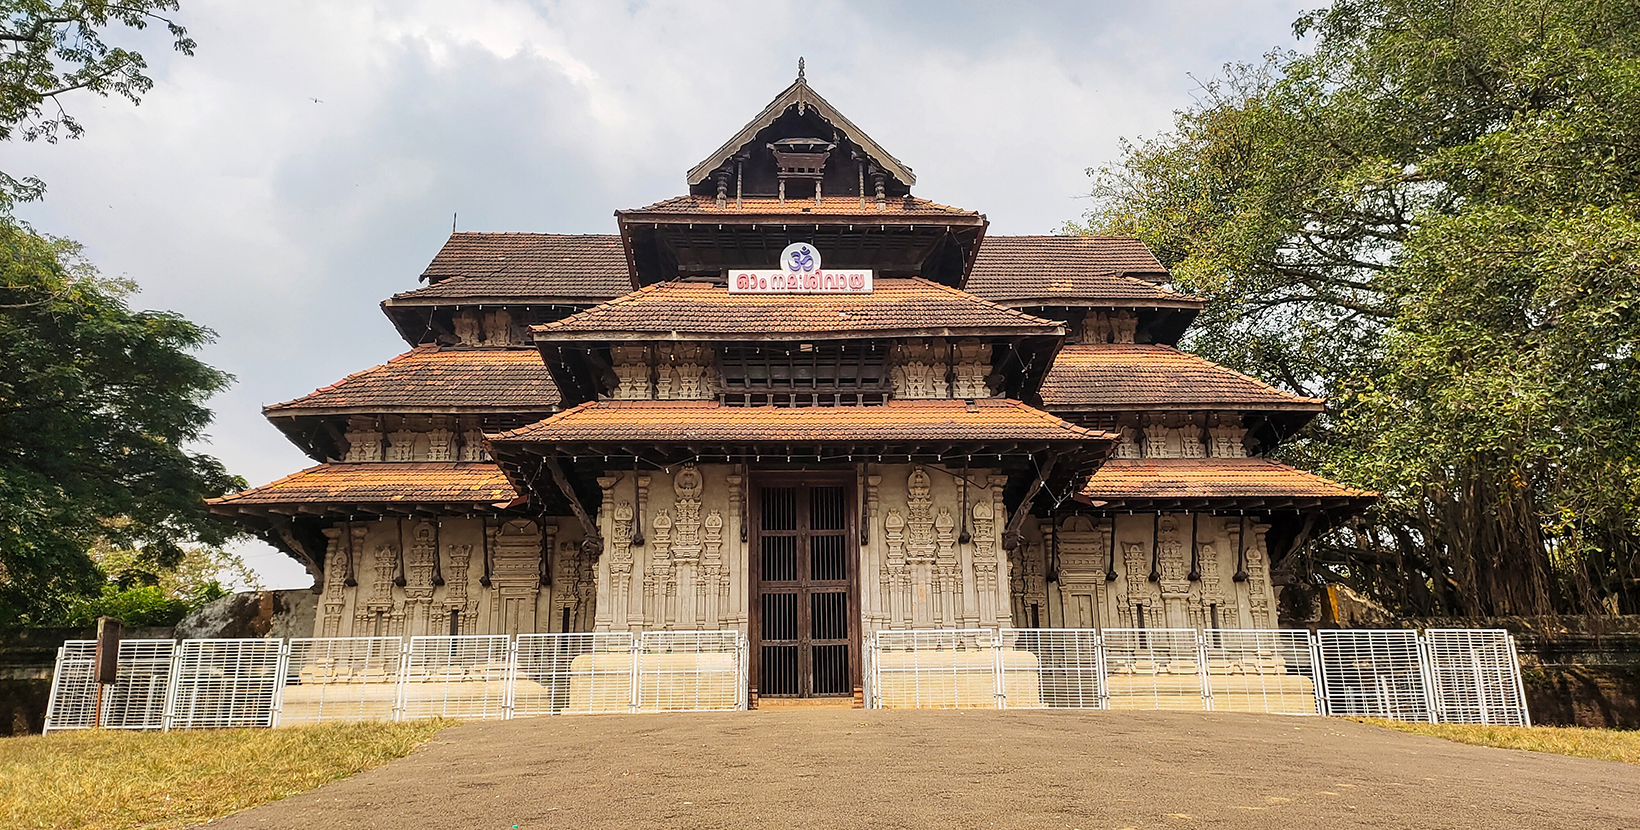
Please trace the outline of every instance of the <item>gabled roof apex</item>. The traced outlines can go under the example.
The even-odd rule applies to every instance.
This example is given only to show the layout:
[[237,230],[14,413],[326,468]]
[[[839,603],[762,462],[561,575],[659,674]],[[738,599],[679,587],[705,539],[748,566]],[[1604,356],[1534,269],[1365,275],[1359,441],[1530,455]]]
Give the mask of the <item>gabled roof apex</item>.
[[798,78],[724,145],[688,172],[688,185],[692,186],[703,181],[754,139],[756,135],[794,106],[802,112],[810,107],[856,144],[885,171],[907,186],[915,185],[915,176],[911,168],[891,155],[809,86],[805,78],[803,64],[800,58]]

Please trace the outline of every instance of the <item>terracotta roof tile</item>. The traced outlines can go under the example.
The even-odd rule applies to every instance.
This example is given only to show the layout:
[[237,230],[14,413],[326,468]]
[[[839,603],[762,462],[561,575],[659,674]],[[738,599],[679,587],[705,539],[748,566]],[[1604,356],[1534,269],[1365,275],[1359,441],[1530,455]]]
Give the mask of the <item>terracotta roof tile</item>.
[[512,501],[518,495],[498,466],[492,462],[411,462],[407,463],[332,463],[316,465],[262,486],[207,501],[210,505],[237,506],[303,503],[351,503],[355,504],[410,503],[474,503],[493,504]]
[[399,355],[385,364],[364,370],[298,399],[265,407],[265,413],[304,414],[325,411],[464,410],[501,410],[550,411],[560,403],[560,395],[538,353],[532,350],[421,347]]
[[893,401],[879,406],[804,408],[723,406],[711,401],[611,401],[586,403],[527,427],[489,437],[496,442],[590,443],[632,441],[723,443],[843,443],[916,442],[926,438],[947,441],[1109,441],[1112,434],[1080,427],[1012,399],[981,399],[970,405],[962,400]]
[[1263,458],[1205,458],[1201,459],[1113,459],[1105,463],[1088,481],[1078,498],[1096,506],[1140,500],[1157,501],[1276,498],[1315,499],[1372,499],[1377,494],[1351,487]]
[[1101,409],[1123,409],[1140,407],[1193,408],[1228,406],[1251,409],[1262,408],[1320,410],[1325,402],[1288,393],[1202,358],[1164,345],[1132,344],[1070,345],[1061,349],[1039,390],[1045,407],[1050,410]]
[[725,208],[718,208],[714,197],[686,195],[668,199],[640,208],[619,212],[623,214],[687,214],[698,213],[718,215],[804,215],[897,216],[914,215],[979,217],[977,212],[940,204],[921,198],[889,198],[880,211],[874,199],[867,199],[862,206],[858,197],[824,197],[817,206],[812,198],[789,198],[783,203],[775,197],[745,197],[738,208],[732,196]]
[[517,300],[549,301],[555,299],[599,299],[616,297],[630,290],[631,283],[621,239],[615,235],[583,235],[459,232],[452,235],[424,271],[421,278],[431,283],[428,287],[395,295],[390,302],[405,305],[424,304],[437,300],[457,300],[513,298]]
[[1160,287],[1155,283],[1167,277],[1167,271],[1141,241],[1132,238],[1088,236],[991,236],[984,239],[964,287],[968,291],[988,299],[1018,304],[1028,301],[1107,300],[1128,306],[1149,303],[1200,306],[1200,299]]
[[964,332],[1005,328],[1026,333],[1058,334],[1060,324],[1001,307],[967,293],[918,278],[882,278],[874,281],[874,291],[868,294],[772,294],[730,293],[725,286],[696,282],[668,282],[651,285],[605,304],[548,324],[536,326],[531,330],[544,339],[584,339],[588,335],[607,335],[614,340],[625,335],[686,333],[691,335],[726,336],[741,334],[795,334],[825,337],[857,337],[872,333],[912,331]]

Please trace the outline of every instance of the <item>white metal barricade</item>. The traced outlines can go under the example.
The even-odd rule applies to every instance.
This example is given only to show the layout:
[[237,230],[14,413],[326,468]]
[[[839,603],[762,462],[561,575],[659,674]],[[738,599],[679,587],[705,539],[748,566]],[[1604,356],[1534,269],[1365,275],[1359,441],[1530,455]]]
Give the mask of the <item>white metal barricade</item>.
[[1102,636],[1106,709],[1137,709],[1200,710],[1207,708],[1206,670],[1197,646],[1197,632],[1193,629],[1103,629]]
[[506,719],[511,681],[511,637],[504,635],[464,635],[460,636],[416,636],[411,639],[399,688],[399,717],[406,720],[439,717],[466,720]]
[[248,727],[271,727],[277,690],[282,683],[284,641],[264,639],[183,640],[175,653],[167,707],[167,727],[175,729]]
[[527,634],[518,636],[514,676],[512,717],[573,713],[629,712],[633,707],[634,639],[630,632],[598,633]]
[[1504,629],[1428,629],[1424,635],[1437,720],[1443,723],[1499,724],[1530,726],[1514,640]]
[[1059,708],[1092,709],[1103,708],[1105,699],[1100,640],[1097,631],[1086,629],[1002,629],[997,637],[998,652],[995,661],[1003,708]]
[[1325,713],[1330,715],[1373,717],[1407,721],[1432,721],[1434,715],[1420,640],[1415,630],[1322,630],[1317,633],[1317,653],[1320,666]]
[[106,728],[140,730],[157,730],[165,727],[165,710],[171,679],[176,641],[167,639],[120,640],[115,684],[104,692],[102,725]]
[[997,708],[1000,704],[996,667],[996,633],[989,629],[879,631],[874,633],[869,647],[873,652],[872,700],[877,708]]
[[274,726],[300,725],[339,721],[394,720],[396,712],[404,654],[404,641],[398,637],[359,637],[355,638],[293,638],[289,642],[283,686],[280,690]]
[[1208,686],[1210,708],[1216,711],[1228,711],[1302,715],[1317,715],[1320,710],[1313,653],[1308,632],[1301,630],[1203,630],[1199,638]]
[[675,711],[713,711],[743,709],[746,705],[747,676],[746,643],[738,630],[718,631],[654,631],[642,633],[635,661],[635,686],[634,710],[650,712]]
[[44,721],[43,734],[55,731],[93,728],[95,721],[97,686],[95,679],[96,640],[68,640],[59,648]]

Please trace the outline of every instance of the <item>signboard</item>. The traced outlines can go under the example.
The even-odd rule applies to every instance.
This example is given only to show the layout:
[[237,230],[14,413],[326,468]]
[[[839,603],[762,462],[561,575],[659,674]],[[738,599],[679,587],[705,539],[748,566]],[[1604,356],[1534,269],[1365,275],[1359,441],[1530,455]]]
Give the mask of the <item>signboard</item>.
[[770,270],[731,270],[728,274],[728,288],[731,293],[871,293],[873,272],[868,269],[844,269],[829,271],[822,268],[822,258],[819,250],[810,244],[798,242],[787,246],[780,257],[782,268]]

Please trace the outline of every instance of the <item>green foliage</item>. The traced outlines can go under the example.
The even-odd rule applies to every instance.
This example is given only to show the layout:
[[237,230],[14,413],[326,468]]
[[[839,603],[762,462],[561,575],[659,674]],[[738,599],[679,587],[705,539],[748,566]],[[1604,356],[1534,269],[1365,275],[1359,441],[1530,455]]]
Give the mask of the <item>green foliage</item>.
[[[141,31],[153,22],[165,26],[177,51],[191,56],[196,45],[184,28],[161,13],[179,9],[176,0],[0,0],[0,140],[10,139],[16,130],[27,141],[42,139],[53,143],[62,135],[77,139],[84,130],[61,103],[63,95],[83,89],[105,97],[115,94],[136,104],[154,83],[145,73],[147,64],[141,53],[104,42],[104,32],[114,24]],[[33,177],[16,178],[0,171],[0,212],[15,202],[37,200],[44,192],[44,183]]]
[[1127,146],[1122,164],[1096,172],[1097,208],[1078,229],[1137,235],[1155,247],[1182,286],[1211,300],[1189,347],[1281,386],[1333,398],[1333,408],[1287,456],[1386,494],[1369,522],[1331,534],[1291,567],[1343,581],[1404,612],[1431,614],[1507,614],[1640,608],[1640,200],[1640,7],[1597,0],[1343,0],[1295,24],[1315,45],[1310,53],[1272,53],[1261,65],[1232,67],[1167,134]]
[[231,383],[231,377],[199,361],[191,352],[210,340],[212,333],[169,312],[134,311],[127,305],[130,285],[100,278],[71,243],[0,222],[0,364],[8,368],[0,377],[0,620],[27,625],[61,617],[69,597],[98,594],[104,579],[89,553],[97,545],[137,550],[142,566],[154,574],[173,568],[183,559],[185,542],[223,543],[235,531],[209,514],[201,500],[245,486],[214,458],[187,450],[189,443],[201,440],[211,417],[205,400]]

